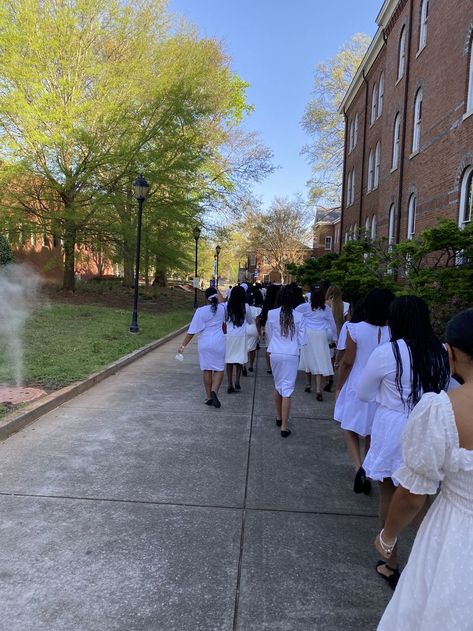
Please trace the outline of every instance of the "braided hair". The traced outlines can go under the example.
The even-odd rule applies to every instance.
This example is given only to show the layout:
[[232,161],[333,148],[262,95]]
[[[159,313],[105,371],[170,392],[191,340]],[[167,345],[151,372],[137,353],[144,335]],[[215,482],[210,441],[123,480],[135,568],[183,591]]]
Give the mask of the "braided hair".
[[213,287],[209,287],[205,292],[205,296],[207,300],[209,300],[212,312],[215,314],[217,312],[218,304],[218,294],[217,290]]
[[280,291],[278,295],[278,304],[281,308],[280,315],[280,321],[281,335],[284,337],[288,337],[293,338],[296,331],[293,313],[294,308],[297,306],[297,294],[293,286],[289,285],[285,285]]
[[245,303],[246,297],[244,288],[237,286],[232,289],[227,305],[227,311],[226,320],[232,322],[234,326],[241,327],[245,321],[246,311]]
[[447,388],[450,378],[448,355],[444,346],[436,336],[431,326],[429,310],[424,300],[416,296],[402,296],[395,299],[390,306],[388,313],[388,321],[391,331],[391,342],[396,362],[396,372],[395,383],[404,405],[402,381],[403,369],[398,340],[403,339],[408,348],[410,357],[411,383],[411,393],[407,400],[407,405],[410,410],[418,403],[423,393],[428,392],[438,393]]

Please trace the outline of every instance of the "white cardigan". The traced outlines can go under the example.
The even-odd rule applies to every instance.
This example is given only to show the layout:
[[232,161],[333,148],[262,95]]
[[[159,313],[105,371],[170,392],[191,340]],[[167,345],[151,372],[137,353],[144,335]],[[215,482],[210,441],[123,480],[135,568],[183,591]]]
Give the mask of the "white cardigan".
[[293,337],[285,337],[281,334],[280,319],[281,308],[269,310],[266,327],[270,340],[268,348],[268,353],[294,355],[298,356],[300,353],[300,349],[305,343],[305,338],[303,320],[303,316],[293,309],[293,315],[295,327],[295,333]]

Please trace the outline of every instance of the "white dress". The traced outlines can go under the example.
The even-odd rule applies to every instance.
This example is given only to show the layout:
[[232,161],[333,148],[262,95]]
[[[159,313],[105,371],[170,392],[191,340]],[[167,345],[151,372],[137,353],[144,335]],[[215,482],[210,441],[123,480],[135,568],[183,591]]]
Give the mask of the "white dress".
[[249,309],[251,311],[253,318],[253,323],[248,325],[247,326],[247,348],[248,352],[255,351],[257,347],[258,339],[259,337],[255,321],[256,321],[256,317],[260,315],[261,311],[261,307],[250,306]]
[[202,370],[223,371],[225,363],[225,337],[223,331],[223,325],[225,318],[225,308],[223,304],[218,304],[216,314],[212,310],[212,306],[208,305],[198,308],[195,312],[188,330],[188,334],[198,334],[198,349],[200,368]]
[[344,322],[341,328],[338,338],[336,349],[338,351],[344,351],[346,348],[346,343],[348,330],[348,326],[349,322],[347,321],[345,322]]
[[473,452],[460,447],[453,411],[448,395],[443,391],[439,394],[426,393],[411,414],[403,436],[403,446],[404,466],[396,472],[396,477],[402,486],[419,495],[435,495],[441,481],[441,491],[424,519],[418,532],[407,565],[402,574],[393,596],[378,626],[378,631],[472,631],[473,624]]
[[283,397],[290,397],[294,390],[298,370],[300,350],[305,341],[303,321],[303,316],[294,309],[293,314],[295,328],[295,332],[292,338],[283,336],[281,332],[280,319],[281,308],[269,310],[266,325],[266,330],[269,334],[270,342],[268,348],[275,387],[276,391]]
[[244,365],[247,361],[248,356],[247,343],[247,329],[248,325],[253,323],[254,319],[250,310],[247,306],[246,311],[245,320],[241,326],[236,326],[229,320],[226,321],[227,329],[227,333],[225,337],[225,364],[239,364]]
[[313,310],[310,304],[304,303],[296,307],[295,311],[303,316],[303,322],[305,329],[305,337],[306,344],[302,347],[299,366],[299,369],[307,373],[329,376],[334,374],[330,354],[329,343],[337,340],[337,331],[331,308],[326,304],[325,309],[319,308]]
[[342,388],[335,405],[334,419],[341,423],[342,428],[356,433],[361,436],[366,436],[370,434],[377,405],[376,402],[364,402],[359,399],[358,393],[361,376],[371,354],[377,346],[389,341],[389,326],[378,327],[364,321],[357,323],[348,323],[347,328],[349,334],[356,345],[356,354],[353,366],[345,383]]

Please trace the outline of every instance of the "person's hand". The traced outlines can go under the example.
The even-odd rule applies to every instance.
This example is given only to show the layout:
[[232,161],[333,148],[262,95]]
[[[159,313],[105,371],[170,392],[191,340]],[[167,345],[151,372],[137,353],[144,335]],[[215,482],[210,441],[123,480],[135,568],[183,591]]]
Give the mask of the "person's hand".
[[373,543],[375,550],[386,560],[390,559],[397,542],[397,537],[393,540],[386,540],[383,536],[383,529],[376,537]]
[[178,353],[181,354],[183,353],[185,347],[181,344],[178,349]]

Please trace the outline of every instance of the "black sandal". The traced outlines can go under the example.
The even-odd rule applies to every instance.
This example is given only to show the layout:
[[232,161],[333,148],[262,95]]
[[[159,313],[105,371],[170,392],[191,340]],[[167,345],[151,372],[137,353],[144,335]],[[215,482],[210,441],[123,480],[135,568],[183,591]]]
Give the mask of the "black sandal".
[[310,385],[306,385],[304,389],[304,392],[309,393],[311,392],[311,387]]
[[208,406],[212,406],[213,405],[213,401],[211,397],[210,399],[206,399],[204,403],[204,404]]
[[221,406],[221,404],[215,391],[211,391],[212,402],[214,407],[216,408],[220,408]]
[[[383,560],[379,560],[375,568],[378,575],[386,581],[394,591],[396,587],[400,578],[400,573],[398,568],[393,568],[389,566],[387,562]],[[392,573],[388,576],[379,571],[378,568],[383,566]]]
[[316,396],[316,400],[319,401],[323,401],[323,398],[322,393],[318,392]]
[[291,430],[281,430],[281,436],[282,438],[286,438],[291,434]]
[[280,419],[276,419],[276,424],[279,428],[280,427],[282,426],[282,420]]

